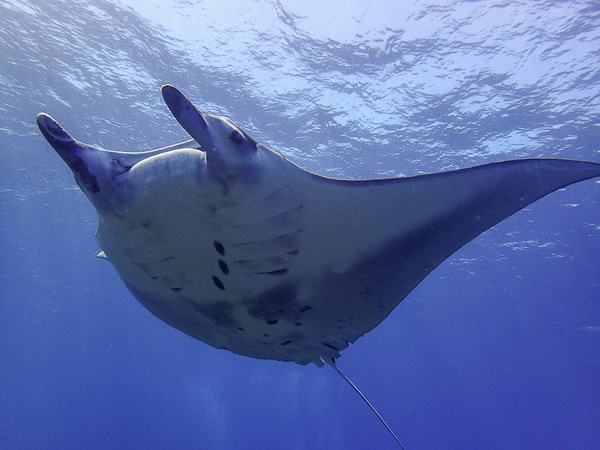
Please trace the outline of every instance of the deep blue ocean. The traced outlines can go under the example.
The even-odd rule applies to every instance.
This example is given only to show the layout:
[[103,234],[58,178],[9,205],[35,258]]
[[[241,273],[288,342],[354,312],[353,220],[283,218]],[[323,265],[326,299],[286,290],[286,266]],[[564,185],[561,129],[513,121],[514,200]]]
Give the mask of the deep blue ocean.
[[[34,119],[39,111],[51,114],[77,138],[103,148],[134,151],[152,149],[189,139],[161,101],[160,85],[174,83],[203,110],[231,118],[255,138],[307,169],[328,176],[351,178],[409,176],[522,157],[554,157],[600,161],[600,7],[597,2],[571,1],[500,2],[492,1],[421,2],[350,0],[319,2],[310,0],[104,1],[0,0],[0,449],[24,449],[373,449],[396,448],[394,441],[363,402],[331,368],[249,359],[196,341],[155,318],[134,299],[109,263],[96,257],[96,212],[72,179],[72,173],[39,133]],[[343,351],[338,363],[385,417],[407,449],[600,448],[600,181],[592,179],[555,192],[492,228],[449,258],[416,288],[382,324]]]

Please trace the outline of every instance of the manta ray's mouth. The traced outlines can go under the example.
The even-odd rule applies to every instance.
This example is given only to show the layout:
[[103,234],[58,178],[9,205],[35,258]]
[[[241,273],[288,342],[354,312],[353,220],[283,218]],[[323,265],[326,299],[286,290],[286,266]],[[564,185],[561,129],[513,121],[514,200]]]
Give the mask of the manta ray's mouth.
[[111,162],[113,166],[114,174],[115,178],[124,174],[130,171],[130,169],[135,166],[133,165],[127,165],[123,164],[120,160],[116,159],[112,159]]

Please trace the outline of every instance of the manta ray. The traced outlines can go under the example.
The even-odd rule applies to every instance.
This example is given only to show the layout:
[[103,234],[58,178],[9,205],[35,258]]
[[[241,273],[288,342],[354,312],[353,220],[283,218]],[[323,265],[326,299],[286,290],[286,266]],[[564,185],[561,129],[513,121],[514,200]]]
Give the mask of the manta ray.
[[331,178],[304,170],[281,154],[254,140],[231,120],[198,110],[177,88],[166,84],[161,90],[168,108],[192,140],[146,152],[106,151],[73,139],[49,114],[38,114],[37,123],[44,137],[71,169],[78,185],[96,208],[99,222],[96,236],[101,252],[97,255],[110,261],[134,297],[155,316],[175,328],[211,346],[249,357],[334,367],[372,408],[401,446],[400,441],[367,400],[335,364],[340,352],[379,324],[434,269],[457,250],[489,228],[547,194],[570,184],[600,176],[600,163],[555,159],[526,159],[505,161],[445,172],[407,177],[352,180]]

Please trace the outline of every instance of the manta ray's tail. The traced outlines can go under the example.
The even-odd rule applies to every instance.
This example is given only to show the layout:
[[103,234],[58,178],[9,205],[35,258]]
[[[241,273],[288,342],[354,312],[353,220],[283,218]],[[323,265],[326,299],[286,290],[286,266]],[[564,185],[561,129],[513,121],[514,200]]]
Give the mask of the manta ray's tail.
[[333,358],[321,358],[322,361],[328,364],[335,369],[338,374],[347,382],[362,399],[376,415],[383,424],[391,434],[396,441],[402,449],[405,449],[399,439],[391,428],[382,417],[375,408],[358,388],[341,370],[337,365]]

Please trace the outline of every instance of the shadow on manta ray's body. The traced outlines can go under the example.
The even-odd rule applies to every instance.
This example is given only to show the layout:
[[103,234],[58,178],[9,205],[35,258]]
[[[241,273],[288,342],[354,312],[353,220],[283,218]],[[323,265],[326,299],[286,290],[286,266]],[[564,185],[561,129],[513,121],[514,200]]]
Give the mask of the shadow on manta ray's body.
[[502,220],[549,193],[573,183],[600,176],[600,163],[553,159],[512,160],[453,171],[402,178],[346,180],[328,178],[303,170],[280,154],[255,141],[230,120],[199,111],[175,87],[166,84],[162,90],[165,103],[192,140],[145,153],[100,150],[73,139],[51,116],[40,114],[37,121],[42,134],[73,171],[77,183],[97,209],[99,221],[97,236],[101,257],[109,259],[133,295],[155,316],[185,333],[212,346],[255,358],[332,365],[368,403],[334,362],[343,349],[379,324],[432,270],[462,246]]

